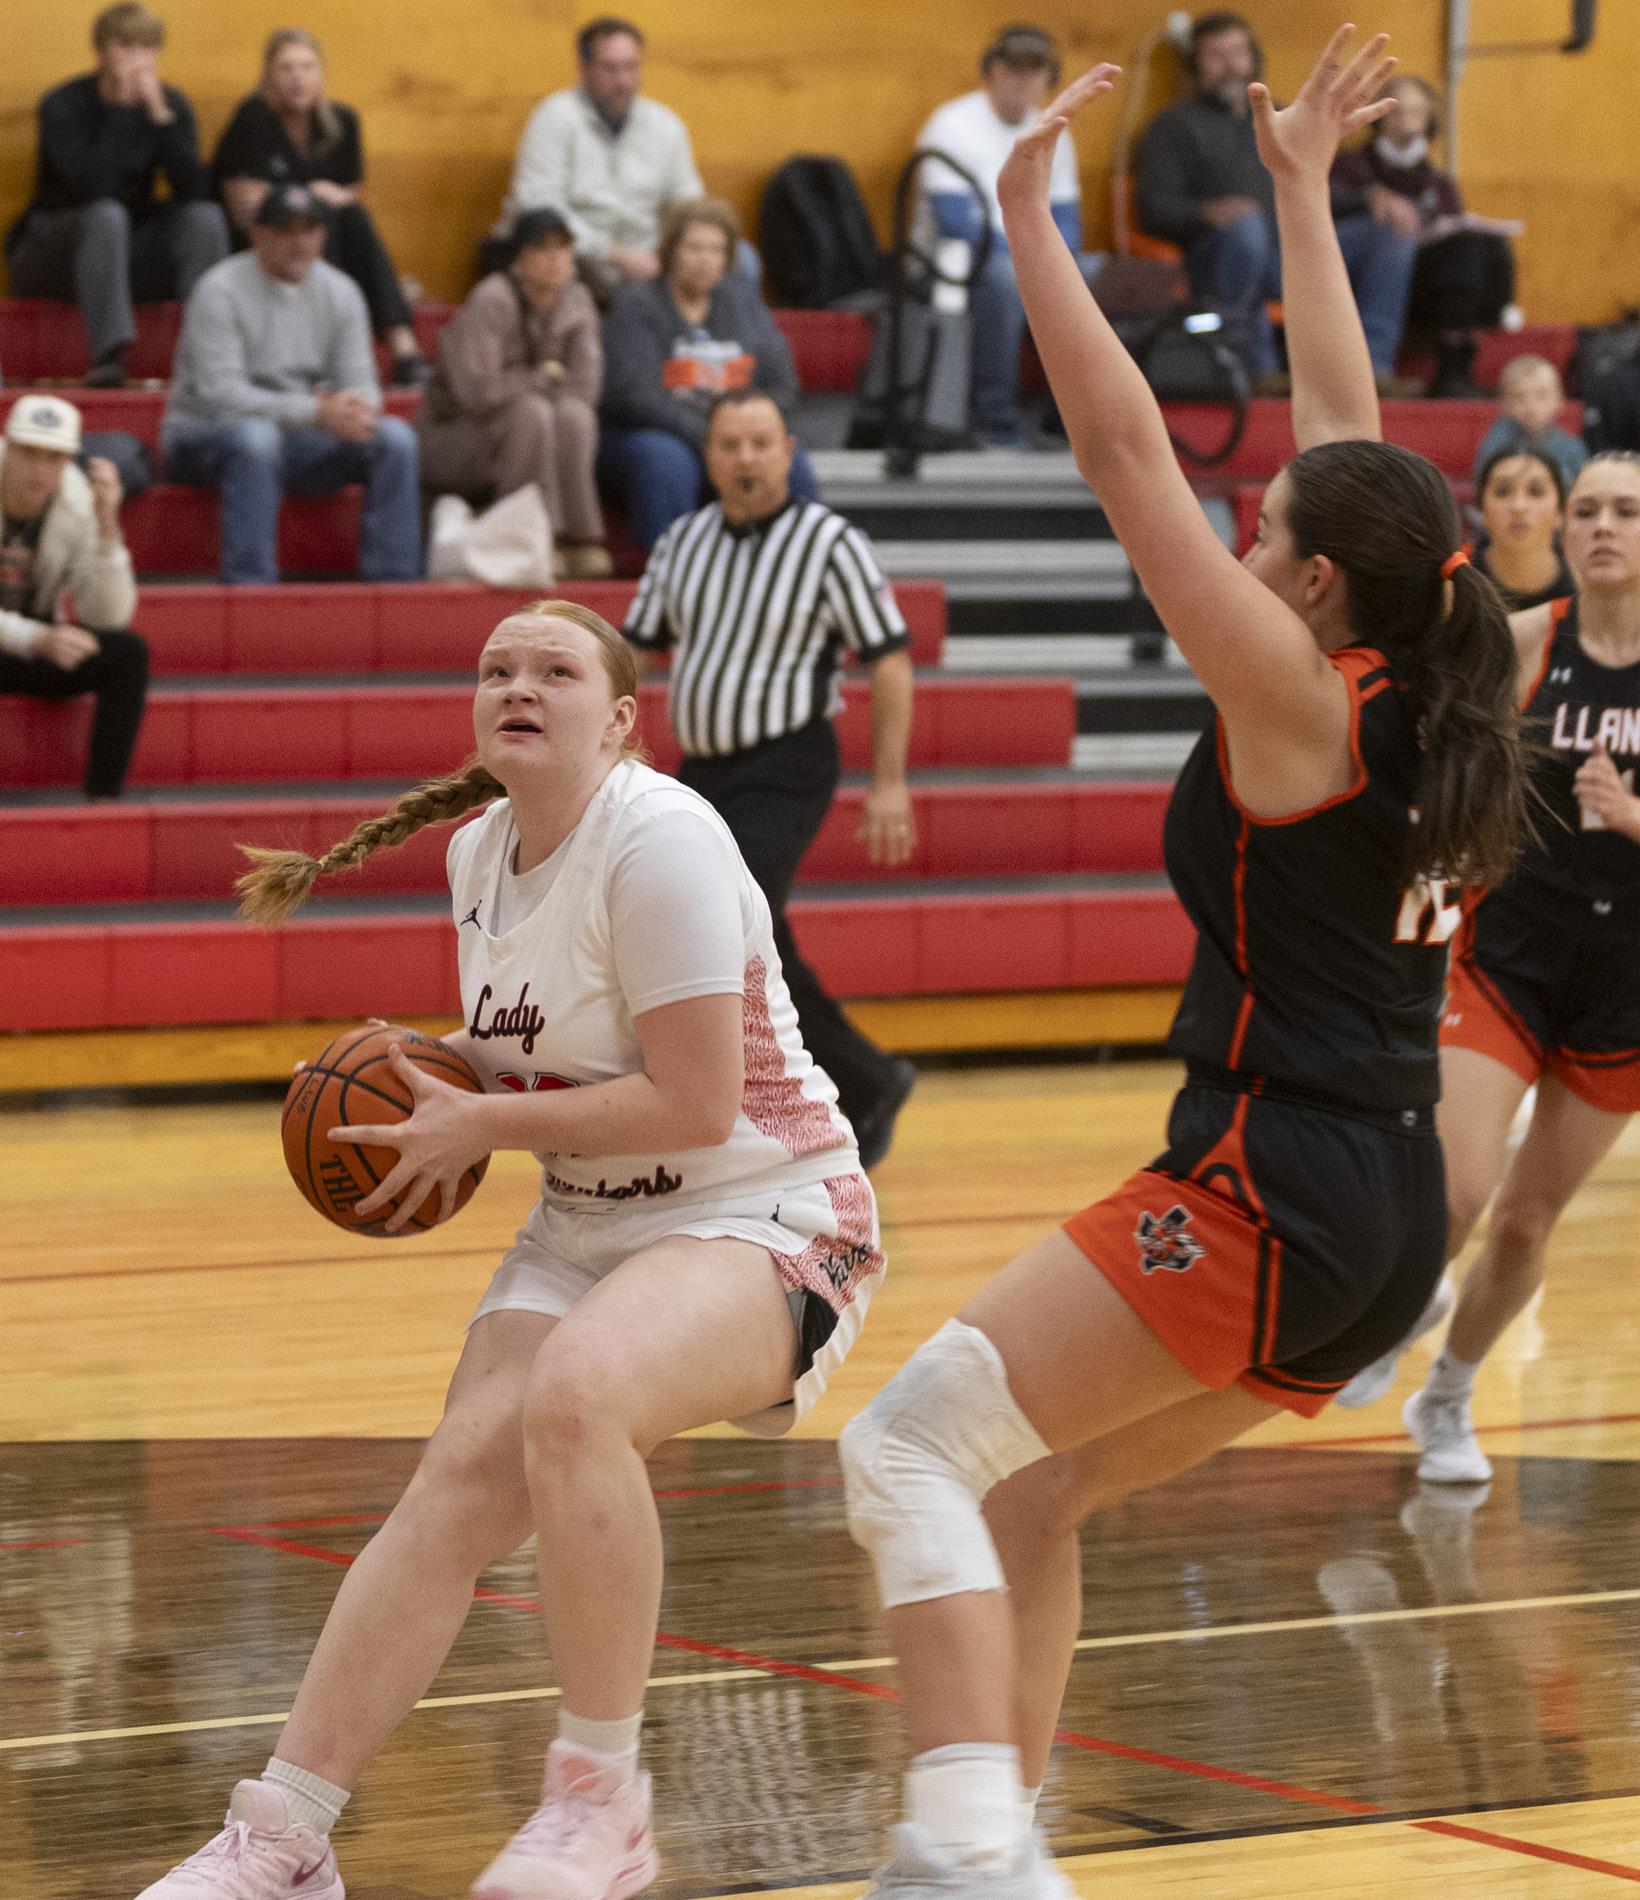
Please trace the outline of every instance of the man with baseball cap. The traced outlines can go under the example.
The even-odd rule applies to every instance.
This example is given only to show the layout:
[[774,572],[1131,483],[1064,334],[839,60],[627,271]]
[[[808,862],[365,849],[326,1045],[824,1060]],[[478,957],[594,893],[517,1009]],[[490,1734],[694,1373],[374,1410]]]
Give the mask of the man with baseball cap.
[[[75,406],[55,396],[26,394],[11,406],[0,447],[0,693],[55,699],[95,694],[95,711],[84,789],[88,799],[119,797],[142,717],[148,677],[148,648],[128,626],[137,605],[132,563],[120,529],[121,483],[111,462],[93,457],[85,474],[74,464],[81,445],[81,417]],[[66,598],[72,597],[74,619],[65,618]]]
[[359,573],[367,580],[412,580],[421,574],[419,467],[416,433],[398,418],[383,415],[365,301],[355,282],[321,258],[327,229],[327,208],[307,185],[286,182],[269,189],[255,214],[249,251],[226,259],[203,276],[186,305],[160,441],[170,480],[218,489],[221,497],[221,577],[230,584],[277,581],[277,523],[282,494],[327,495],[358,481],[367,489],[360,539]]

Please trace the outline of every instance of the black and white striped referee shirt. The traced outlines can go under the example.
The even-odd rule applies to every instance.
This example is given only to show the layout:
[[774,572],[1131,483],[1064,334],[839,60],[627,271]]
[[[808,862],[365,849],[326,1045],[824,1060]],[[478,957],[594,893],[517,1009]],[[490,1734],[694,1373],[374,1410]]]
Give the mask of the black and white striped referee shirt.
[[680,746],[690,756],[722,756],[786,734],[841,709],[838,656],[841,646],[875,660],[910,643],[904,621],[865,535],[822,503],[792,499],[772,517],[736,529],[716,502],[675,522],[655,546],[622,631],[643,649],[674,647],[668,709]]

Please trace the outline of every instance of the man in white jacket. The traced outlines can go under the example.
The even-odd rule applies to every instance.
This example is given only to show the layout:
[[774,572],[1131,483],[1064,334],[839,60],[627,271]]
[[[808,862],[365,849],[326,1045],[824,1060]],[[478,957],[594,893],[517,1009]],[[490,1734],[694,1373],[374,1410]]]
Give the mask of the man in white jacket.
[[644,37],[630,21],[604,15],[583,27],[577,37],[579,85],[549,95],[533,110],[518,150],[512,182],[495,235],[506,238],[521,212],[546,208],[559,212],[571,227],[581,274],[605,306],[623,284],[657,276],[659,214],[668,204],[705,196],[686,126],[676,112],[641,92]]
[[112,462],[93,458],[86,474],[73,464],[81,442],[81,414],[57,396],[24,395],[11,408],[0,453],[0,693],[55,699],[94,694],[95,712],[84,789],[89,799],[113,799],[120,794],[143,713],[148,679],[148,648],[128,627],[137,606],[133,569],[120,527],[121,483]]

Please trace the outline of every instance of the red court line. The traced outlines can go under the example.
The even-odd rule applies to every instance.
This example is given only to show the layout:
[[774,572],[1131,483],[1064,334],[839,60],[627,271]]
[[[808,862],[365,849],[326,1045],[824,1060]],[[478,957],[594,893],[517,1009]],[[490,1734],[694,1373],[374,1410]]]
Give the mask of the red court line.
[[[1623,1413],[1483,1425],[1475,1427],[1477,1435],[1535,1432],[1640,1422],[1640,1412]],[[1289,1445],[1272,1446],[1267,1449],[1302,1449],[1388,1443],[1410,1443],[1405,1430],[1377,1434],[1306,1439]]]
[[[1070,1746],[1365,1819],[1388,1813],[1381,1805],[1144,1748],[1061,1729],[1055,1739]],[[862,1678],[723,1645],[657,1631],[656,1646],[705,1657],[773,1675],[813,1682],[882,1701],[899,1702],[897,1690]],[[1406,1822],[1408,1826],[1640,1884],[1640,1869],[1445,1821]],[[352,1555],[240,1529],[227,1529],[216,1534],[346,1567],[354,1561]],[[478,1589],[474,1599],[539,1614],[538,1599]]]
[[1443,1821],[1425,1821],[1410,1824],[1423,1830],[1500,1848],[1559,1864],[1603,1874],[1633,1883],[1640,1883],[1640,1869],[1536,1843],[1529,1842],[1456,1823]]
[[[843,1479],[838,1475],[806,1480],[788,1480],[735,1483],[713,1486],[681,1487],[657,1489],[651,1494],[658,1500],[677,1500],[711,1496],[841,1487]],[[386,1521],[386,1513],[353,1513],[260,1522],[244,1525],[207,1527],[217,1534],[232,1536],[242,1533],[255,1533],[343,1526],[378,1525]]]
[[[346,1256],[325,1256],[212,1263],[194,1263],[126,1268],[94,1269],[11,1276],[0,1275],[0,1287],[7,1286],[159,1276],[282,1270],[321,1267],[337,1267],[364,1263],[368,1256],[350,1254]],[[415,1256],[420,1259],[456,1259],[488,1254],[493,1250],[482,1245],[459,1249],[426,1250]]]
[[[0,1287],[6,1286],[194,1274],[285,1270],[358,1264],[365,1256],[342,1256],[325,1256],[97,1269],[0,1276]],[[887,1223],[886,1232],[957,1225],[972,1226],[1026,1222],[1054,1223],[1064,1217],[1063,1208],[1048,1213],[1008,1212],[902,1220]],[[459,1259],[491,1254],[496,1250],[485,1245],[462,1248],[417,1251],[416,1260]]]
[[0,1552],[10,1552],[81,1547],[88,1541],[82,1538],[72,1538],[0,1541]]
[[1056,1731],[1055,1740],[1081,1750],[1101,1753],[1292,1800],[1333,1809],[1340,1812],[1368,1816],[1385,1812],[1381,1806],[1276,1780],[1062,1729]]

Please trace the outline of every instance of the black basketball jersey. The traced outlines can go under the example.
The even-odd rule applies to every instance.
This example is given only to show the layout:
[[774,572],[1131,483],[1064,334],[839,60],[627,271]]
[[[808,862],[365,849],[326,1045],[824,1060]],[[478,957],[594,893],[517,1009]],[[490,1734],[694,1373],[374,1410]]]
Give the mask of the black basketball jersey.
[[1350,688],[1355,780],[1349,789],[1307,812],[1265,821],[1243,812],[1231,789],[1222,722],[1202,737],[1186,762],[1168,807],[1164,837],[1167,870],[1197,932],[1196,950],[1168,1047],[1187,1062],[1365,1109],[1394,1112],[1429,1106],[1439,1097],[1437,1030],[1449,940],[1461,918],[1459,905],[1438,882],[1406,886],[1404,869],[1421,765],[1415,722],[1381,653],[1356,647],[1329,656]]
[[1640,845],[1623,834],[1588,824],[1574,790],[1574,777],[1598,744],[1602,744],[1620,773],[1626,774],[1630,791],[1640,782],[1640,662],[1613,669],[1590,658],[1579,641],[1577,602],[1569,598],[1552,604],[1552,629],[1539,679],[1525,709],[1530,732],[1548,749],[1536,781],[1549,809],[1537,818],[1538,839],[1530,841],[1502,891],[1530,900],[1556,902],[1569,893],[1588,901],[1640,897]]

